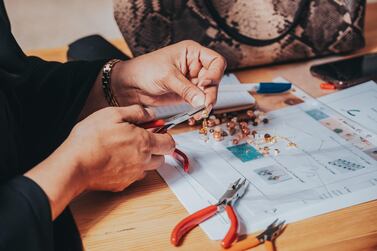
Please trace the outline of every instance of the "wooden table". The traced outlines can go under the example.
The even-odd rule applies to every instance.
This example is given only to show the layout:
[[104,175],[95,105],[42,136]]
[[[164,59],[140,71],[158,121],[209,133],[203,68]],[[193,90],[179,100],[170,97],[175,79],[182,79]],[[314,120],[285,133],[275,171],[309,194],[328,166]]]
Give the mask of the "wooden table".
[[[219,242],[209,240],[200,228],[194,229],[179,248],[172,247],[169,242],[170,233],[174,225],[181,219],[186,216],[187,212],[157,173],[152,171],[144,180],[137,183],[119,193],[93,192],[82,196],[71,205],[81,234],[85,248],[91,251],[102,250],[220,250]],[[278,250],[335,250],[377,250],[377,201],[362,204],[295,223],[289,225],[284,234],[277,239],[276,244]],[[240,71],[236,73],[241,82],[253,82],[270,80],[278,76],[283,76],[313,96],[318,97],[330,93],[319,88],[320,81],[312,77],[309,72],[309,68],[312,64],[334,59],[334,57],[319,60],[259,68]],[[366,28],[366,47],[356,53],[377,52],[377,4],[370,4],[367,9]],[[57,49],[30,51],[28,55],[37,55],[49,60],[65,61],[66,47]],[[113,43],[130,55],[129,49],[121,39]],[[263,245],[253,250],[264,250]],[[263,102],[263,98],[257,97],[259,101]]]

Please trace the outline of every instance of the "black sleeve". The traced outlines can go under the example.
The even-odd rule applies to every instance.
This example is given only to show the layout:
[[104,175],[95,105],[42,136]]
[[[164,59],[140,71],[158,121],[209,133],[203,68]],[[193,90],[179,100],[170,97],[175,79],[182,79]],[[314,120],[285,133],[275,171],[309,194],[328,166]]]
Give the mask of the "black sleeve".
[[[32,166],[38,163],[45,158],[63,142],[77,121],[79,115],[85,103],[89,93],[104,63],[103,61],[89,62],[72,62],[63,64],[55,62],[46,62],[38,58],[32,57],[28,57],[28,68],[23,77],[25,81],[21,83],[19,87],[15,92],[18,102],[19,114],[21,114],[21,120],[24,142],[29,151],[25,151],[25,155],[27,162],[24,166]],[[34,156],[39,156],[38,160]]]
[[48,200],[46,196],[39,186],[31,180],[23,176],[19,176],[0,186],[0,250],[53,250],[53,235],[50,208]]
[[74,125],[84,105],[90,91],[105,61],[101,60],[92,62],[71,62],[67,63],[49,62],[44,61],[36,57],[27,57],[20,48],[11,33],[9,22],[4,5],[3,0],[0,0],[0,87],[7,91],[7,97],[11,96],[10,101],[14,113],[18,115],[18,120],[21,125],[21,131],[26,151],[25,161],[22,163],[24,167],[33,166],[49,155],[52,151],[58,147],[67,136]]
[[[68,135],[75,123],[84,105],[88,95],[105,61],[64,63],[52,62],[47,62],[35,57],[27,57],[22,51],[11,34],[10,25],[5,10],[3,0],[0,0],[0,102],[0,119],[0,181],[0,250],[53,250],[56,240],[53,236],[57,225],[51,221],[51,214],[48,199],[40,187],[22,174],[50,155],[63,141]],[[67,214],[59,217],[56,222],[67,222],[73,218]],[[69,236],[72,231],[66,231],[61,227],[60,235]]]

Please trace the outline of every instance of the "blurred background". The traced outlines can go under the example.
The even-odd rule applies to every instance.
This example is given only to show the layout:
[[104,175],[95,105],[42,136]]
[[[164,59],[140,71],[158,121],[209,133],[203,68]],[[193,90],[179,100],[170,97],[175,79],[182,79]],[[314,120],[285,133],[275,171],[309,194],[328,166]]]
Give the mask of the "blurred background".
[[[24,50],[60,47],[84,36],[96,33],[101,35],[108,39],[122,38],[113,17],[112,0],[44,0],[5,0],[5,4],[12,24],[12,31],[18,42]],[[377,2],[377,0],[368,0],[368,2]]]
[[108,39],[121,38],[121,35],[114,19],[113,15],[112,0],[15,0],[4,0],[5,4],[11,23],[13,33],[23,50],[60,47],[66,45],[75,40],[84,36],[97,33]]

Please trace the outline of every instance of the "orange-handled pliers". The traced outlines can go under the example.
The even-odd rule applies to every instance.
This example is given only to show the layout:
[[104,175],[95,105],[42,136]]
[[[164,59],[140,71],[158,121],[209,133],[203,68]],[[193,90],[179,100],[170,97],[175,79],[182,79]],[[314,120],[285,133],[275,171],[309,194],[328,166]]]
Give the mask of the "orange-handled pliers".
[[280,233],[284,230],[285,226],[285,221],[278,222],[278,219],[277,219],[267,227],[263,232],[258,235],[251,238],[247,238],[239,242],[233,246],[230,250],[231,251],[245,251],[264,243],[266,251],[274,251],[275,249],[273,241],[280,235]]
[[[154,129],[153,132],[156,133],[165,133],[170,129],[177,125],[186,121],[190,118],[201,112],[202,112],[206,109],[205,105],[198,107],[191,110],[187,112],[180,113],[172,117],[165,119],[160,119],[142,124],[140,126],[146,129]],[[181,162],[182,165],[185,172],[188,173],[189,171],[189,160],[186,154],[184,153],[180,150],[176,148],[174,151],[173,156],[176,159]]]
[[188,232],[199,224],[215,215],[218,212],[224,210],[226,211],[231,223],[231,225],[221,244],[225,248],[229,248],[236,239],[237,238],[238,224],[238,220],[235,212],[233,208],[234,203],[245,193],[248,184],[244,178],[241,183],[241,179],[239,179],[231,184],[227,190],[224,194],[219,200],[217,204],[211,205],[192,214],[185,218],[176,225],[172,232],[171,237],[171,242],[174,246],[178,246],[183,236]]

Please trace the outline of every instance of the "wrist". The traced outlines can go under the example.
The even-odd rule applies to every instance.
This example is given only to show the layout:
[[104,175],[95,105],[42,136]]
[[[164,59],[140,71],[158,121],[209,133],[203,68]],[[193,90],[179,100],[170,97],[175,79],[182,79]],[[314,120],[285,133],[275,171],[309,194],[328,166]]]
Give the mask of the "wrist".
[[121,106],[127,106],[139,103],[138,97],[137,96],[137,92],[138,88],[135,80],[135,73],[133,70],[133,58],[132,60],[122,61],[116,64],[113,68],[111,78],[114,94],[117,98]]
[[[98,74],[94,84],[89,94],[83,109],[80,114],[79,119],[80,121],[96,111],[109,106],[109,103],[104,92],[103,83],[103,67]],[[121,61],[113,65],[109,77],[111,82],[109,87],[111,88],[114,95],[118,100],[120,106],[125,106],[129,105],[128,101],[132,99],[127,98],[128,88],[127,81],[124,80],[124,76],[128,75],[128,72],[123,72],[128,68],[123,65],[128,61]]]

